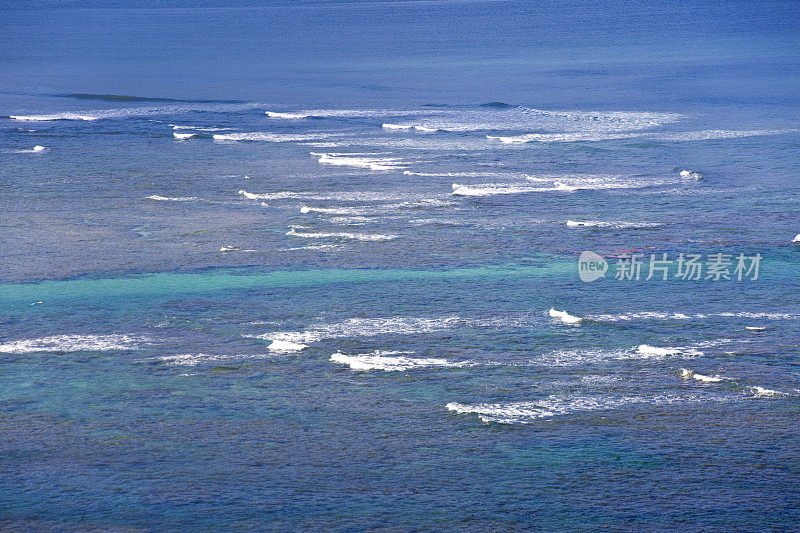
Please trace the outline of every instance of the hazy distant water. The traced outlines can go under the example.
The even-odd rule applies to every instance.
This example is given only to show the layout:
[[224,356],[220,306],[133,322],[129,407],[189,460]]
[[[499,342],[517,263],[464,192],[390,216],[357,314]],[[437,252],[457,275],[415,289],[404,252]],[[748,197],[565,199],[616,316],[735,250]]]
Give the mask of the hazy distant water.
[[[421,2],[181,3],[12,2],[0,8],[0,228],[5,246],[0,263],[0,524],[7,529],[321,529],[558,530],[632,529],[791,530],[798,523],[798,341],[800,334],[798,216],[800,17],[796,3],[583,3]],[[759,279],[646,281],[604,279],[584,284],[577,275],[577,256],[587,249],[616,262],[627,254],[762,255]]]

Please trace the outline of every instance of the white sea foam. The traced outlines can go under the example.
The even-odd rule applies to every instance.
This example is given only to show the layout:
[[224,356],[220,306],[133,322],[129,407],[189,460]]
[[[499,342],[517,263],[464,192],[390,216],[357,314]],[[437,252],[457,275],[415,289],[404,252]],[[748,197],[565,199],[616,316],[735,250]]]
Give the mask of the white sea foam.
[[270,356],[266,354],[211,354],[198,353],[194,354],[185,354],[171,355],[158,357],[153,359],[170,365],[191,366],[197,366],[202,364],[215,363],[225,361],[255,359],[262,359]]
[[181,133],[173,132],[173,135],[176,139],[181,140],[186,140],[191,139],[196,137],[198,135],[195,133]]
[[584,383],[593,384],[608,385],[606,384],[616,383],[621,381],[620,377],[612,375],[589,375],[581,377],[580,381]]
[[527,175],[519,173],[501,173],[488,171],[484,172],[418,172],[407,170],[402,174],[411,176],[434,177],[450,177],[461,178],[484,177],[507,178],[525,178]]
[[313,343],[324,339],[358,337],[369,337],[387,335],[407,335],[442,331],[464,324],[464,320],[456,316],[427,318],[419,317],[355,318],[351,318],[338,322],[314,324],[304,331],[288,331],[267,333],[260,335],[248,336],[252,338],[286,341],[296,343]]
[[277,143],[305,141],[322,140],[338,136],[344,134],[338,133],[309,133],[301,134],[257,132],[235,132],[237,133],[214,134],[213,139],[217,141],[254,141],[273,142]]
[[532,315],[524,314],[496,317],[467,318],[456,316],[412,317],[403,316],[370,318],[349,318],[341,321],[316,323],[301,331],[286,331],[267,333],[260,335],[249,335],[250,338],[274,340],[283,340],[300,343],[311,343],[326,339],[369,337],[388,335],[409,335],[434,333],[461,327],[501,329],[516,328],[528,328],[534,325],[543,323],[544,319],[540,314]]
[[674,356],[694,356],[703,355],[703,353],[693,348],[679,347],[657,347],[645,344],[643,344],[638,346],[637,351],[641,354],[648,357],[659,358]]
[[552,187],[528,187],[505,184],[490,184],[470,185],[452,184],[452,194],[458,196],[487,196],[507,194],[517,194],[539,192],[571,192],[577,189],[559,182],[554,182]]
[[381,126],[385,129],[394,130],[406,130],[404,131],[413,130],[418,131],[424,133],[433,133],[447,130],[439,127],[433,127],[424,125],[416,124],[397,124],[385,123]]
[[452,226],[467,226],[470,224],[462,220],[457,219],[443,218],[416,218],[412,219],[407,219],[408,224],[419,226],[429,225]]
[[197,200],[197,197],[168,197],[157,195],[153,195],[146,197],[146,199],[158,201],[181,202]]
[[552,308],[549,311],[549,316],[560,320],[564,323],[569,325],[573,325],[580,324],[583,318],[572,315],[565,311],[559,311]]
[[379,157],[369,154],[329,153],[312,153],[312,155],[317,156],[320,164],[338,166],[345,166],[380,171],[398,170],[407,168],[401,160],[395,158]]
[[596,132],[546,133],[527,134],[515,136],[498,136],[486,135],[489,140],[497,140],[504,144],[520,144],[534,142],[596,142],[609,140],[636,139],[659,142],[680,142],[739,138],[759,136],[778,135],[800,131],[796,129],[785,129],[781,130],[714,130],[671,132],[640,132],[618,133]]
[[[686,379],[694,379],[706,383],[733,382],[737,382],[741,381],[736,378],[727,377],[718,375],[712,376],[703,375],[687,369],[681,369],[681,376]],[[791,394],[786,392],[767,388],[762,386],[752,385],[745,386],[745,390],[751,393],[756,397],[765,397],[788,396]]]
[[313,148],[342,148],[356,143],[337,142],[331,141],[324,141],[322,142],[299,142],[299,144]]
[[534,175],[525,173],[505,171],[501,172],[487,170],[480,172],[418,172],[407,170],[403,174],[416,176],[433,177],[472,178],[487,177],[506,181],[491,183],[467,184],[459,183],[458,186],[478,189],[487,188],[489,193],[499,194],[492,189],[508,190],[509,193],[518,192],[516,188],[536,190],[528,182],[535,182],[540,190],[548,191],[548,187],[555,187],[559,190],[576,190],[580,189],[593,190],[622,189],[643,188],[674,183],[675,179],[671,177],[618,175],[606,174],[580,174]]
[[224,246],[220,248],[219,252],[256,252],[256,250],[254,249],[247,249],[237,246]]
[[585,317],[597,322],[623,322],[639,320],[706,320],[710,318],[742,318],[776,320],[795,320],[800,319],[800,315],[791,313],[745,312],[701,313],[688,314],[673,312],[656,312],[645,311],[641,312],[632,312],[617,314],[599,314],[585,315]]
[[665,395],[649,396],[623,396],[553,395],[534,401],[468,404],[452,402],[445,405],[448,410],[461,414],[477,414],[482,421],[510,424],[528,424],[540,419],[586,412],[605,410],[612,410],[633,405],[649,405],[654,406],[677,405],[711,401],[727,401],[722,397],[687,395],[689,396]]
[[658,223],[638,222],[606,221],[595,221],[597,220],[580,221],[569,220],[565,223],[569,227],[592,227],[618,229],[628,229],[649,228],[661,226],[662,224]]
[[689,170],[681,170],[679,174],[682,178],[699,180],[700,178],[701,180],[701,176],[699,173],[693,172]]
[[225,131],[229,131],[235,128],[223,127],[198,127],[182,125],[172,125],[173,130],[194,130],[206,132]]
[[580,174],[560,174],[557,176],[525,176],[528,181],[544,182],[556,179],[565,185],[577,189],[592,190],[638,189],[675,183],[674,177],[668,176],[652,176],[597,174],[584,175]]
[[513,107],[509,106],[501,109],[468,109],[454,110],[394,125],[409,129],[413,127],[420,127],[432,130],[444,130],[453,132],[492,131],[532,130],[554,132],[614,132],[640,130],[678,121],[682,115],[659,113],[635,112],[605,112],[542,110],[519,106]]
[[362,371],[376,370],[391,371],[400,371],[428,367],[462,367],[469,364],[465,362],[454,362],[439,358],[416,358],[408,357],[412,352],[386,351],[376,351],[369,354],[359,355],[347,355],[340,352],[334,353],[330,358],[331,362],[347,365],[353,370]]
[[770,389],[760,386],[752,386],[748,388],[758,397],[764,397],[785,396],[789,395],[788,393],[781,391]]
[[197,354],[183,354],[163,356],[154,359],[171,365],[194,366],[198,365],[204,362],[209,362],[224,359],[228,359],[232,356],[220,355],[212,355],[199,353]]
[[617,314],[591,314],[585,317],[598,322],[615,322],[641,320],[689,320],[694,317],[683,313],[655,312],[643,311],[645,312],[633,312]]
[[58,120],[91,121],[103,119],[121,119],[133,117],[140,117],[173,114],[178,114],[196,111],[221,112],[234,112],[253,108],[256,104],[231,104],[187,103],[182,104],[155,106],[142,106],[73,112],[65,112],[49,114],[27,115],[11,115],[11,119],[22,121],[51,121]]
[[677,132],[656,134],[649,134],[648,137],[654,140],[659,140],[676,142],[742,138],[751,137],[778,135],[790,133],[797,133],[800,129],[782,129],[778,130],[714,130],[692,131]]
[[293,352],[300,351],[308,347],[307,345],[299,343],[292,342],[284,340],[273,340],[269,347],[268,347],[270,351],[283,352]]
[[44,115],[29,115],[25,116],[21,115],[11,115],[10,118],[14,120],[23,121],[42,121],[65,120],[73,120],[92,121],[101,118],[100,116],[85,115],[74,113],[56,113],[58,114]]
[[300,209],[301,213],[307,214],[312,212],[316,213],[336,215],[355,215],[363,213],[364,208],[354,207],[336,207],[332,208],[316,207],[303,205]]
[[374,223],[376,219],[372,218],[363,216],[335,216],[327,219],[328,223],[339,225],[358,226],[362,226],[370,223]]
[[429,109],[421,110],[395,110],[373,109],[308,109],[289,112],[283,112],[265,111],[269,118],[294,120],[313,117],[318,118],[359,118],[382,117],[393,117],[423,115],[433,115],[449,113],[450,111]]
[[278,251],[297,251],[320,250],[336,250],[340,249],[344,246],[340,244],[318,244],[314,245],[309,245],[298,247],[294,247],[281,249]]
[[765,319],[772,320],[793,320],[800,319],[800,315],[791,313],[781,313],[759,312],[724,312],[708,316],[730,317],[737,318]]
[[323,207],[304,205],[300,207],[301,213],[317,213],[329,215],[346,216],[368,216],[392,214],[400,210],[434,209],[459,205],[455,202],[450,200],[432,198],[400,202],[376,204],[357,206],[347,206]]
[[37,145],[29,149],[26,149],[16,150],[16,153],[40,153],[48,150],[49,149],[45,147],[40,145]]
[[39,352],[62,352],[134,350],[149,340],[145,337],[119,334],[111,334],[109,335],[59,335],[40,338],[19,340],[0,344],[0,353],[10,353],[19,354]]
[[[270,193],[252,193],[245,190],[239,190],[238,194],[250,199],[267,199],[271,200],[280,199],[290,199],[301,198],[310,196],[314,196],[314,193],[300,192],[293,192],[285,191]],[[264,206],[268,208],[268,205]]]
[[699,381],[708,383],[719,382],[729,380],[733,380],[733,378],[729,378],[720,376],[709,376],[698,373],[684,368],[685,369],[681,369],[681,377],[688,379],[694,379]]
[[[253,193],[245,190],[241,190],[237,193],[249,199],[272,200],[285,200],[289,199],[352,202],[381,202],[402,200],[408,207],[423,207],[427,205],[434,206],[437,200],[425,198],[418,194],[418,199],[414,199],[415,194],[404,191],[371,191],[337,192],[324,193],[305,191],[281,191],[265,193]],[[444,201],[440,205],[455,205]]]
[[[557,350],[540,354],[530,358],[526,364],[551,368],[560,367],[564,368],[585,366],[604,365],[612,361],[640,360],[647,361],[660,360],[670,356],[652,352],[646,349],[643,353],[636,348],[591,348],[567,350]],[[677,357],[683,359],[696,357],[703,354],[696,349],[705,347],[701,342],[695,345],[678,349],[672,357]]]
[[287,236],[291,236],[307,238],[341,238],[362,241],[384,241],[396,239],[400,235],[388,234],[372,234],[341,232],[307,232],[297,231],[298,228],[292,227],[286,234]]
[[269,118],[284,119],[302,119],[310,117],[305,113],[287,113],[267,111],[265,113]]
[[762,326],[746,326],[745,329],[749,331],[760,332],[766,331],[767,328]]

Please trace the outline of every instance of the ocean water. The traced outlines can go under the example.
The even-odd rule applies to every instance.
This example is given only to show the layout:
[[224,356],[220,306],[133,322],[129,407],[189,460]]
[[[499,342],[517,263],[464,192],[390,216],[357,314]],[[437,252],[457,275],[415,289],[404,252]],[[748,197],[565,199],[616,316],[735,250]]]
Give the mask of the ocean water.
[[[128,530],[657,531],[784,531],[800,529],[800,247],[791,241],[800,233],[800,5],[796,2],[556,2],[426,0],[311,2],[11,1],[0,6],[0,237],[0,529],[14,531]],[[579,255],[592,251],[610,263],[605,276],[587,283],[579,275]],[[679,254],[703,256],[701,279],[676,277]],[[707,279],[714,254],[726,254],[731,279]],[[624,279],[623,263],[630,254],[642,254],[640,279]],[[672,260],[668,278],[648,275],[652,256]],[[734,271],[739,255],[760,258],[758,273]]]

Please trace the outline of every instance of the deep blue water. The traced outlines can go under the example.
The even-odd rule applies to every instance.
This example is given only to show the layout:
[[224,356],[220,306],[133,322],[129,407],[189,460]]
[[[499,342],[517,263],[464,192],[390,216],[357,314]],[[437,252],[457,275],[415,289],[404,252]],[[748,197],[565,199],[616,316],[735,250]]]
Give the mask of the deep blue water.
[[[0,530],[395,530],[399,531],[632,530],[788,531],[800,529],[800,247],[792,242],[800,232],[800,5],[796,2],[585,2],[457,1],[299,2],[95,2],[73,1],[3,2],[0,57]],[[583,250],[598,253],[611,264],[604,278],[584,283],[577,262]],[[701,279],[678,278],[679,256],[700,255]],[[639,279],[614,279],[631,253],[643,261]],[[714,254],[726,254],[730,279],[707,279]],[[670,260],[667,281],[649,275],[651,256]],[[737,277],[737,256],[750,266],[759,253],[759,269]]]

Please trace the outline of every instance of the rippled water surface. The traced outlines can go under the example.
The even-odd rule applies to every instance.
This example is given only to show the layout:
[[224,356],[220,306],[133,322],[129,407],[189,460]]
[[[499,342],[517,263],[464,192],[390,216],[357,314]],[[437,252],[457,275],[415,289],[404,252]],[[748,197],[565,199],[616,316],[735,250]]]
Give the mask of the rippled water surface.
[[[798,178],[800,174],[799,10],[794,2],[566,4],[506,1],[284,2],[97,3],[83,1],[11,3],[0,8],[5,33],[0,46],[0,231],[5,244],[0,265],[0,526],[9,530],[511,530],[793,530],[799,522],[800,280]],[[611,265],[603,278],[585,283],[578,275],[578,256],[592,250]],[[705,269],[697,280],[678,276],[679,255],[699,254]],[[642,260],[639,280],[616,275],[632,254]],[[716,253],[730,260],[724,279],[707,269]],[[737,259],[759,255],[758,271],[736,272]],[[651,260],[670,259],[667,281],[651,269]]]

